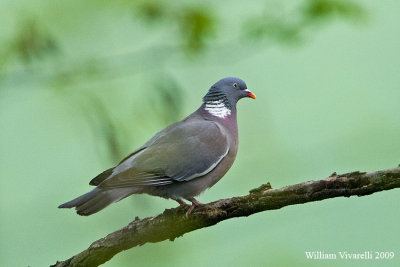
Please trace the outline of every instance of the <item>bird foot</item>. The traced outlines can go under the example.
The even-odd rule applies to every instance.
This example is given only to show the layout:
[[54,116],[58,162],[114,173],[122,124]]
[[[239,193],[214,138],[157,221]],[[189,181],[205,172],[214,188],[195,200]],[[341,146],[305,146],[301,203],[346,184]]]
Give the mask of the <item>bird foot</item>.
[[199,206],[203,206],[206,205],[202,203],[193,198],[188,199],[190,198],[186,199],[192,202],[192,203],[186,213],[186,217],[187,216],[193,211],[195,207]]
[[185,207],[189,206],[189,204],[188,204],[182,200],[180,199],[176,199],[176,200],[179,204],[180,205],[176,208],[179,210]]

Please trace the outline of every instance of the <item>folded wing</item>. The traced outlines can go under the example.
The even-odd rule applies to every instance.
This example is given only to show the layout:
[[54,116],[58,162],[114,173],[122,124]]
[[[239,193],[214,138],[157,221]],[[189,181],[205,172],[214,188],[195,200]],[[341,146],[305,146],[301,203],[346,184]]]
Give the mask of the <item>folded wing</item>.
[[229,148],[227,138],[216,124],[212,121],[198,120],[180,122],[169,127],[160,132],[144,145],[141,150],[128,157],[112,170],[111,175],[99,184],[99,187],[105,189],[116,188],[150,186],[158,186],[167,185],[176,182],[188,181],[205,175],[213,170],[225,157],[229,153]]

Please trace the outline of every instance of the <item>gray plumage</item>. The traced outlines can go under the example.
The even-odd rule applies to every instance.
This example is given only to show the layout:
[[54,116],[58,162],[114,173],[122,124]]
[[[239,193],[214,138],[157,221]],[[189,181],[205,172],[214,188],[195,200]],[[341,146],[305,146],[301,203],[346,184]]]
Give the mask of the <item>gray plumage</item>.
[[236,104],[238,100],[244,97],[256,98],[254,94],[247,90],[246,84],[241,79],[229,77],[221,80],[212,86],[203,99],[203,103],[199,109],[183,120],[167,127],[158,133],[142,146],[123,159],[118,165],[103,172],[90,181],[90,185],[97,186],[93,190],[73,200],[59,206],[59,208],[70,208],[75,207],[79,215],[90,215],[97,212],[112,203],[120,200],[132,194],[145,193],[156,196],[173,199],[184,205],[183,199],[191,201],[192,205],[189,212],[197,205],[202,204],[193,198],[215,184],[229,169],[232,165],[236,156],[238,144],[238,139],[236,113]]

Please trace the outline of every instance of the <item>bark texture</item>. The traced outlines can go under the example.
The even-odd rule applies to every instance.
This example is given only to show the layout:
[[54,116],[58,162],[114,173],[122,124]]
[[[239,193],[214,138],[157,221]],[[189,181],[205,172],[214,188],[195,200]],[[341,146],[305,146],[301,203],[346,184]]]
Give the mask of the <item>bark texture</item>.
[[97,266],[109,260],[119,252],[150,242],[154,243],[169,239],[171,241],[187,233],[204,227],[208,227],[230,218],[248,216],[262,211],[279,209],[285,206],[299,204],[337,197],[363,196],[382,191],[400,187],[400,167],[384,170],[365,173],[359,171],[338,175],[334,173],[329,177],[321,180],[309,181],[276,189],[272,189],[268,183],[250,191],[248,195],[219,200],[197,208],[187,216],[185,209],[168,209],[156,216],[142,219],[137,218],[126,226],[92,243],[89,248],[74,256],[64,261],[58,262],[54,266]]

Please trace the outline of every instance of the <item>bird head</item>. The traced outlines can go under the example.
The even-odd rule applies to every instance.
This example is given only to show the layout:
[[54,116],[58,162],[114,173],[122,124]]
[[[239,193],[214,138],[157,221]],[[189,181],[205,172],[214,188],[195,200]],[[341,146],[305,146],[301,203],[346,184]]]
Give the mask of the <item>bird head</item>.
[[207,103],[211,103],[222,102],[229,110],[236,105],[237,101],[243,98],[247,97],[255,99],[256,97],[254,93],[247,89],[246,83],[242,80],[238,78],[231,77],[227,77],[220,80],[213,85],[211,87],[208,92],[203,98],[203,102],[207,104]]

